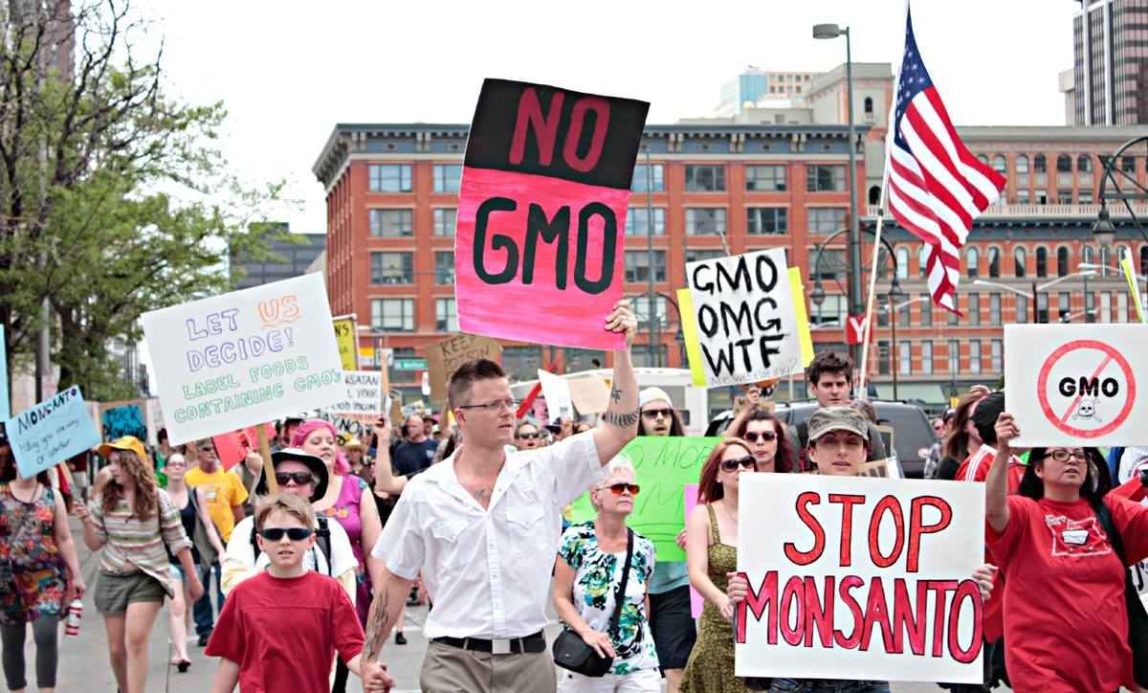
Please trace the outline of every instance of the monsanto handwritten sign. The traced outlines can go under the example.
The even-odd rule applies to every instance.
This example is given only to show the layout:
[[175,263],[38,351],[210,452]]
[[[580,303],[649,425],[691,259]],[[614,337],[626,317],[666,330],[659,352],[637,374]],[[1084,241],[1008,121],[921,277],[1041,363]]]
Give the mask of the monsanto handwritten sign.
[[79,387],[74,385],[67,389],[4,422],[5,431],[20,473],[25,478],[30,478],[76,455],[100,444],[100,434],[89,412]]
[[603,321],[623,294],[623,237],[633,169],[649,103],[585,94],[549,86],[488,78],[481,89],[467,145],[458,204],[455,254],[457,275],[456,296],[460,329],[465,332],[519,341],[596,349],[621,349],[624,336],[605,331]]
[[1148,326],[1132,324],[1085,325],[1022,325],[1005,327],[1005,377],[1008,408],[1016,417],[1022,436],[1015,441],[1017,447],[1044,447],[1054,445],[1124,446],[1148,444],[1148,428],[1142,425],[1148,409],[1144,396],[1145,379],[1148,375],[1148,352],[1144,348]]
[[779,248],[732,256],[686,263],[686,275],[699,342],[706,385],[715,387],[760,381],[802,372],[804,365],[799,327],[792,296],[784,249]]
[[750,590],[747,600],[739,605],[735,620],[735,669],[737,676],[873,680],[982,682],[982,605],[978,587],[970,574],[983,562],[984,492],[980,485],[927,481],[775,474],[743,474],[740,478],[739,526],[770,528],[738,548],[738,567],[748,578]]

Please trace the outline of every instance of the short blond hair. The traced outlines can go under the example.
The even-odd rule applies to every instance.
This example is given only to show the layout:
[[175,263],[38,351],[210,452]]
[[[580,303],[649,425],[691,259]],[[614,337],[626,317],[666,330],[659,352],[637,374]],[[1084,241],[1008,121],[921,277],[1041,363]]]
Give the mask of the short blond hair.
[[274,512],[279,511],[291,516],[298,520],[306,527],[310,528],[314,526],[316,522],[314,511],[308,501],[296,495],[283,493],[269,497],[256,512],[255,519],[255,528],[257,532],[261,531],[268,517]]

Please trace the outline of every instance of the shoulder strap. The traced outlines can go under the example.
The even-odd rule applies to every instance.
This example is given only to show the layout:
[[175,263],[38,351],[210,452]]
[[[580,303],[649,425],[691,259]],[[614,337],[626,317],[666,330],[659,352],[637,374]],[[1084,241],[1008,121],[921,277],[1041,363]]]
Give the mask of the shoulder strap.
[[706,506],[708,512],[710,524],[710,539],[713,546],[721,543],[720,528],[716,516],[714,508],[712,503],[707,503]]
[[625,597],[633,551],[634,537],[633,530],[627,528],[627,551],[623,566],[622,578],[618,588],[615,594],[615,607],[609,623],[609,630],[617,632],[618,624],[622,607]]
[[334,577],[333,570],[331,544],[331,535],[328,522],[328,518],[324,516],[317,516],[318,528],[316,535],[317,543],[325,558],[327,563],[328,577]]

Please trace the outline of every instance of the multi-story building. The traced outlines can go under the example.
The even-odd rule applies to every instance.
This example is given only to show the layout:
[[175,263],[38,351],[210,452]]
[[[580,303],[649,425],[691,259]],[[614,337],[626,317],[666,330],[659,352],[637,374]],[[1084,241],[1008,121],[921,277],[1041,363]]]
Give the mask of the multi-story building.
[[1148,0],[1074,0],[1080,5],[1073,20],[1074,59],[1073,80],[1069,85],[1062,82],[1061,91],[1071,95],[1073,120],[1069,123],[1077,125],[1125,125],[1148,124]]
[[800,100],[807,94],[814,74],[810,72],[793,72],[767,71],[751,65],[734,79],[727,82],[721,87],[721,101],[715,113],[716,117],[735,117],[749,109],[755,108],[762,104],[776,104],[788,100]]
[[257,259],[240,254],[235,254],[231,257],[230,266],[234,283],[236,289],[242,289],[300,276],[306,273],[311,265],[325,250],[327,239],[325,234],[289,234],[287,224],[277,224],[282,229],[270,239],[267,245],[269,256]]

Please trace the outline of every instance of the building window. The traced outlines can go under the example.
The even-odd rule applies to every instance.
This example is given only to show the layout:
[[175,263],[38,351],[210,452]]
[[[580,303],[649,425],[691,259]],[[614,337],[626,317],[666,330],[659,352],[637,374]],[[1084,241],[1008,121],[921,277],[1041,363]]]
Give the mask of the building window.
[[990,324],[994,326],[998,326],[1002,324],[1001,307],[1001,293],[990,293]]
[[631,190],[634,192],[662,192],[665,190],[664,183],[664,168],[662,164],[639,164],[635,166],[632,179]]
[[1084,321],[1087,323],[1096,323],[1096,308],[1095,293],[1090,291],[1084,294]]
[[[605,363],[605,352],[597,350],[570,348],[565,348],[564,353],[566,369],[569,373],[603,367]],[[536,378],[537,374],[535,373],[531,378]]]
[[889,327],[890,323],[890,315],[892,308],[888,298],[888,294],[878,294],[874,302],[877,307],[878,327]]
[[686,235],[724,235],[726,231],[726,208],[686,208]]
[[1007,174],[1007,162],[1005,157],[1001,155],[995,155],[992,161],[992,166],[995,171],[1003,176]]
[[459,332],[457,313],[454,298],[436,298],[436,332]]
[[1030,195],[1030,191],[1026,188],[1021,188],[1016,191],[1016,200],[1017,204],[1029,204],[1031,201]]
[[543,348],[539,346],[508,346],[503,348],[502,355],[502,368],[509,378],[513,380],[532,380],[537,378],[537,371],[543,366]]
[[1033,164],[1033,169],[1035,173],[1047,173],[1046,157],[1042,154],[1038,154],[1034,157]]
[[408,164],[393,165],[389,164],[374,164],[368,166],[369,178],[369,192],[400,193],[412,192],[412,167]]
[[980,374],[982,369],[981,366],[981,340],[977,339],[969,340],[969,372],[972,374]]
[[807,192],[846,192],[846,167],[838,165],[808,165],[807,170]]
[[821,306],[813,306],[813,315],[810,320],[812,324],[823,324],[844,326],[845,318],[848,314],[848,302],[846,296],[839,294],[827,294]]
[[[642,294],[631,299],[634,315],[638,322],[639,328],[645,327],[649,327],[651,301],[648,294]],[[653,304],[654,312],[653,316],[659,326],[665,326],[667,323],[667,307],[666,298],[660,294],[655,297]]]
[[1062,154],[1057,157],[1056,167],[1058,173],[1072,173],[1072,161],[1070,155]]
[[1014,273],[1016,278],[1024,278],[1026,275],[1026,252],[1024,247],[1019,246],[1014,249]]
[[1028,313],[1029,299],[1015,294],[1016,323],[1023,324],[1029,321]]
[[726,170],[724,165],[685,165],[685,191],[690,192],[721,192],[726,190]]
[[948,315],[948,325],[953,326],[958,326],[960,323],[960,317],[956,314],[961,311],[960,304],[960,295],[958,294],[953,297],[954,304],[953,309],[957,312],[946,311]]
[[924,375],[933,375],[933,342],[930,340],[926,340],[921,343],[921,373]]
[[898,368],[900,375],[910,375],[912,371],[911,367],[912,363],[911,352],[911,343],[902,340],[898,345]]
[[1094,264],[1094,250],[1092,246],[1084,245],[1081,250],[1081,262],[1084,264]]
[[1058,292],[1058,320],[1065,321],[1070,316],[1071,310],[1071,294],[1068,292]]
[[948,369],[951,374],[956,374],[960,372],[960,352],[959,347],[961,343],[957,340],[949,340],[947,347]]
[[1045,324],[1049,322],[1049,305],[1048,294],[1045,292],[1041,292],[1036,295],[1036,308],[1035,317],[1037,323]]
[[1077,169],[1079,173],[1091,173],[1092,169],[1092,163],[1090,157],[1087,155],[1083,154],[1078,157],[1077,164]]
[[994,375],[1003,373],[1003,344],[1002,340],[996,339],[990,340],[991,366],[991,371]]
[[454,251],[437,251],[435,254],[435,284],[440,285],[450,285],[455,283]]
[[371,283],[385,285],[400,285],[413,283],[413,252],[372,252],[370,256],[371,264]]
[[746,190],[752,192],[781,192],[787,189],[786,167],[782,165],[751,165],[746,167]]
[[434,193],[459,193],[462,165],[458,164],[434,164]]
[[752,207],[747,209],[747,235],[780,235],[788,232],[787,208],[769,207]]
[[725,252],[721,250],[711,249],[693,249],[687,248],[685,252],[685,260],[686,264],[703,260],[708,260],[726,256]]
[[649,235],[650,230],[648,224],[651,210],[654,218],[653,235],[660,236],[665,234],[665,208],[630,207],[627,212],[627,219],[625,235],[641,237]]
[[888,375],[892,372],[891,365],[891,357],[890,342],[882,340],[877,342],[877,353],[878,375]]
[[811,274],[813,279],[832,280],[845,277],[847,264],[845,250],[837,249],[811,250],[810,257]]
[[408,237],[413,236],[413,214],[411,209],[369,209],[369,215],[370,235],[374,237]]
[[1121,158],[1121,170],[1124,172],[1134,176],[1136,172],[1136,159],[1134,156],[1126,155]]
[[1016,157],[1014,161],[1015,163],[1015,170],[1017,174],[1029,174],[1029,160],[1027,156],[1022,154]]
[[1100,295],[1100,323],[1112,323],[1112,292],[1102,292]]
[[414,332],[414,299],[406,298],[371,299],[371,326],[375,329],[396,332]]
[[928,272],[928,260],[931,250],[931,246],[922,243],[920,248],[918,257],[919,269],[919,274],[921,278],[927,278]]
[[[624,260],[625,282],[648,282],[650,277],[650,259],[649,252],[645,250],[635,251],[628,251],[624,252]],[[654,279],[657,283],[666,281],[666,250],[654,250]]]
[[930,294],[922,294],[918,303],[920,307],[920,319],[922,327],[930,327],[932,324],[932,300]]
[[973,292],[968,294],[968,306],[967,311],[970,325],[975,326],[980,325],[980,308],[979,293]]
[[[1099,252],[1099,264],[1107,267],[1109,265],[1111,258],[1111,252],[1110,247],[1106,245],[1101,245]],[[1106,274],[1108,270],[1101,270]]]
[[999,278],[1000,274],[1001,254],[1000,249],[994,246],[988,249],[988,254],[989,274],[990,278]]
[[808,228],[809,234],[829,234],[844,228],[847,208],[827,207],[807,207]]
[[453,237],[455,233],[457,210],[452,208],[434,208],[433,213],[434,235],[442,237]]
[[1069,273],[1069,253],[1067,248],[1062,246],[1057,249],[1057,277],[1066,277]]
[[1044,247],[1038,247],[1036,250],[1036,276],[1039,278],[1043,278],[1048,276],[1048,250]]
[[872,116],[874,112],[874,103],[872,97],[865,97],[863,104],[864,114],[867,115]]
[[907,300],[894,306],[894,310],[898,313],[897,317],[899,325],[903,327],[911,327],[911,320],[912,304]]
[[975,246],[969,246],[966,251],[966,266],[967,276],[970,278],[975,278],[978,276],[979,256],[979,252]]
[[1080,188],[1078,191],[1078,204],[1083,205],[1093,205],[1093,193],[1091,189]]
[[896,273],[897,278],[901,280],[907,280],[909,275],[909,250],[903,246],[896,247],[895,254],[897,268]]
[[1115,322],[1120,323],[1126,323],[1128,320],[1129,297],[1128,293],[1122,291],[1117,293],[1117,305],[1115,318]]
[[1148,245],[1144,245],[1140,247],[1139,254],[1139,273],[1143,276],[1148,274]]

